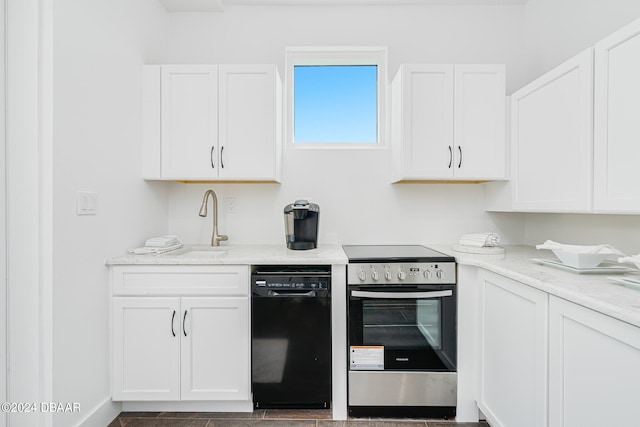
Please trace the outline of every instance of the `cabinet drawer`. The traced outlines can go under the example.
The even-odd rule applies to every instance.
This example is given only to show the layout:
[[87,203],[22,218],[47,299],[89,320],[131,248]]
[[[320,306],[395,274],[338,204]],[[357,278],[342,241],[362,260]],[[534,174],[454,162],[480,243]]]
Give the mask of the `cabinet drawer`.
[[112,269],[112,283],[114,295],[178,295],[182,296],[195,295],[247,296],[249,289],[249,266],[231,266],[176,266],[117,266]]

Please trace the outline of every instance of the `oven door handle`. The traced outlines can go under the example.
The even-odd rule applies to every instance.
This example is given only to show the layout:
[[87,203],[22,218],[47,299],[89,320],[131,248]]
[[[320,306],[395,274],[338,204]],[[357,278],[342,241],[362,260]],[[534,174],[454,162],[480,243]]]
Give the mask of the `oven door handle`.
[[422,292],[392,292],[370,291],[359,291],[355,290],[351,292],[352,297],[357,297],[379,299],[424,299],[446,297],[453,296],[453,290],[436,291]]

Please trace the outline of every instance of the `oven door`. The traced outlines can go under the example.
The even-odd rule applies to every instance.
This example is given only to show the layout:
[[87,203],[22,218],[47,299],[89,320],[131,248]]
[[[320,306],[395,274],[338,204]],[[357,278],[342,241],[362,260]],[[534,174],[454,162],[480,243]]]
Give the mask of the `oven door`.
[[349,359],[351,371],[411,371],[456,372],[456,302],[455,285],[418,285],[410,287],[349,287],[348,329],[349,337]]

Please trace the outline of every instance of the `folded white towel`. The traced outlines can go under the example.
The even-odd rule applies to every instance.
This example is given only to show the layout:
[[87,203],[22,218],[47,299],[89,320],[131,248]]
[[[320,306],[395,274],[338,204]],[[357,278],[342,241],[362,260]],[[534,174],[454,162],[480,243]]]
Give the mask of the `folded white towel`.
[[610,254],[625,255],[613,246],[607,244],[593,245],[590,246],[586,245],[575,245],[563,244],[548,240],[542,244],[536,245],[536,249],[562,250],[568,252],[574,253],[597,254]]
[[147,247],[167,247],[174,246],[180,243],[177,236],[161,236],[159,237],[154,237],[146,240],[145,245]]
[[493,247],[498,245],[500,241],[500,236],[496,233],[488,232],[490,233],[480,233],[463,235],[460,239],[459,244],[463,246],[484,247]]
[[640,269],[640,254],[636,254],[638,255],[627,256],[618,258],[617,262],[622,263],[632,263],[639,267]]
[[136,255],[153,254],[159,254],[167,252],[178,249],[183,247],[183,244],[179,243],[172,246],[166,247],[152,247],[146,246],[137,248],[129,249],[129,253]]

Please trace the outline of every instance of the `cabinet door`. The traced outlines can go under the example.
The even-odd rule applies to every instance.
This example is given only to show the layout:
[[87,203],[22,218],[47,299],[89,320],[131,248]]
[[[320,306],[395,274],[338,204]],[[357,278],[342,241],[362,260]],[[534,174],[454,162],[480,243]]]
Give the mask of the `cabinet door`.
[[474,180],[501,179],[505,177],[506,160],[505,155],[505,99],[505,65],[455,65],[454,128],[454,176],[459,179]]
[[594,210],[604,212],[640,212],[640,170],[638,163],[640,156],[640,121],[637,116],[640,109],[640,20],[639,19],[595,45],[595,107],[594,174]]
[[588,212],[591,208],[592,180],[592,159],[593,133],[592,129],[593,91],[593,52],[589,49],[536,80],[513,94],[511,119],[512,131],[512,154],[513,206],[515,210],[563,212]]
[[182,310],[181,317],[183,324],[180,333],[182,334],[181,355],[182,400],[248,400],[250,396],[250,334],[248,298],[182,298]]
[[117,297],[113,299],[113,355],[112,359],[113,369],[112,378],[113,400],[135,400],[139,401],[156,400],[180,400],[180,320],[179,313],[180,309],[179,298],[169,298],[151,297],[147,298]]
[[555,297],[550,297],[549,382],[549,427],[580,427],[625,426],[637,425],[640,418],[640,406],[637,401],[640,394],[640,329],[633,326],[577,305]]
[[223,179],[238,180],[255,180],[276,179],[276,156],[280,142],[280,132],[278,107],[281,103],[281,84],[275,65],[221,65],[219,79],[220,161],[219,177]]
[[394,150],[399,157],[396,162],[398,170],[396,174],[399,180],[426,179],[447,179],[453,177],[453,156],[454,152],[453,141],[453,65],[403,65],[393,82],[394,96]]
[[162,175],[163,179],[209,179],[216,178],[218,174],[218,158],[220,149],[218,142],[218,67],[214,65],[165,65],[161,71],[161,151]]
[[479,351],[480,356],[478,406],[493,427],[542,427],[546,425],[547,413],[547,311],[548,307],[547,294],[515,281],[484,271],[481,276]]

